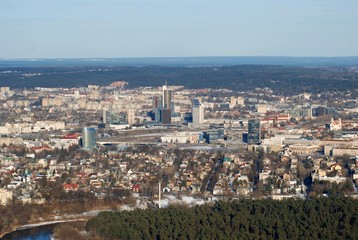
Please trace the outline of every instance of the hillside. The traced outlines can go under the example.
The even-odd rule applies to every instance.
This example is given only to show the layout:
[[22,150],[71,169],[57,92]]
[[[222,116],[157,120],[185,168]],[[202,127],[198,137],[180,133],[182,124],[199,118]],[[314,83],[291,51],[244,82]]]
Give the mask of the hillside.
[[141,86],[159,86],[163,84],[167,81],[169,85],[182,85],[188,88],[226,88],[238,91],[246,91],[255,88],[261,88],[268,87],[278,94],[288,95],[305,91],[315,93],[329,90],[334,91],[343,91],[358,88],[358,72],[348,68],[319,68],[251,65],[241,65],[237,66],[213,67],[171,67],[157,66],[135,67],[63,67],[6,67],[0,68],[0,85],[15,88],[56,87],[83,87],[89,84],[107,85],[114,81],[122,80],[129,82],[129,88],[133,88]]

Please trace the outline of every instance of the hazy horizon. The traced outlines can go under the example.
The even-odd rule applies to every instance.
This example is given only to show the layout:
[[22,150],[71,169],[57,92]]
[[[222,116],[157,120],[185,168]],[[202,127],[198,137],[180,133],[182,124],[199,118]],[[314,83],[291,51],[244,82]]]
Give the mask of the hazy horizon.
[[0,68],[13,67],[87,67],[101,66],[105,67],[120,66],[137,66],[137,67],[154,65],[161,66],[172,66],[195,67],[225,66],[246,65],[271,65],[311,67],[330,66],[358,66],[358,57],[253,57],[248,56],[244,57],[158,57],[136,58],[46,58],[10,59],[0,59]]
[[17,57],[13,58],[9,57],[0,57],[0,60],[15,60],[13,61],[20,60],[33,60],[40,59],[47,60],[45,59],[51,60],[55,60],[86,59],[139,59],[169,59],[202,58],[284,58],[301,59],[305,58],[309,59],[318,58],[326,59],[335,58],[358,58],[358,55],[353,55],[321,56],[316,55],[308,56],[294,56],[286,55],[288,56],[282,55],[255,55],[249,56],[229,55],[215,55],[211,56],[153,56],[131,57],[120,57],[122,56],[114,57]]

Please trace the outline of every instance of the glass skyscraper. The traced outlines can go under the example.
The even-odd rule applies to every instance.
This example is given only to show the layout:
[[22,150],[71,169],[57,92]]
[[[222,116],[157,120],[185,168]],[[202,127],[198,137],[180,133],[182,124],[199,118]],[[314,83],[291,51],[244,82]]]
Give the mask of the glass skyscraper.
[[249,119],[248,124],[248,134],[247,143],[250,144],[260,144],[261,142],[261,123],[260,119]]
[[86,149],[90,150],[96,147],[96,143],[97,133],[95,128],[91,127],[84,127],[82,131],[82,145],[84,149]]

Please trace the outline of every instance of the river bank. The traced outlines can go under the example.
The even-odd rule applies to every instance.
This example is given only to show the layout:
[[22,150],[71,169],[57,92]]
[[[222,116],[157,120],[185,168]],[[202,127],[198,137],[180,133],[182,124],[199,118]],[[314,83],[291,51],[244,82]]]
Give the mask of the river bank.
[[[7,234],[25,229],[34,228],[41,226],[44,226],[52,224],[61,223],[80,221],[86,221],[93,217],[97,216],[100,212],[107,211],[113,211],[114,209],[121,210],[125,210],[130,211],[136,209],[144,209],[148,207],[148,202],[152,206],[159,206],[159,201],[157,200],[151,201],[146,198],[142,198],[137,196],[136,200],[130,204],[121,204],[109,206],[105,207],[103,206],[98,209],[94,209],[80,213],[70,213],[59,215],[51,216],[44,219],[38,219],[23,225],[16,225],[7,231],[0,233],[0,239],[4,237]],[[211,198],[207,199],[203,198],[197,198],[190,196],[182,196],[180,197],[172,195],[165,195],[161,201],[161,207],[167,207],[173,204],[183,204],[187,206],[191,206],[200,205],[207,203],[214,202],[218,198]]]
[[0,239],[4,240],[29,239],[53,239],[49,237],[53,236],[54,230],[59,224],[64,224],[69,223],[73,224],[74,223],[82,222],[86,223],[89,219],[77,219],[79,220],[53,221],[43,222],[41,223],[24,225],[20,227],[16,228],[16,230],[5,234]]
[[43,226],[53,225],[57,224],[75,222],[79,222],[83,221],[83,222],[87,221],[92,217],[89,217],[85,219],[83,218],[75,219],[61,220],[49,221],[34,223],[23,225],[18,226],[14,226],[12,230],[6,232],[0,233],[0,239],[2,239],[7,235],[8,235],[17,231],[20,231],[28,229],[35,228]]
[[113,209],[108,208],[107,209],[93,210],[77,214],[65,214],[60,216],[58,215],[52,217],[52,218],[36,222],[34,222],[22,225],[16,225],[12,227],[12,229],[0,233],[0,239],[1,239],[5,238],[3,237],[14,232],[37,227],[56,224],[72,222],[86,221],[93,217],[97,216],[99,212],[106,211],[110,211]]

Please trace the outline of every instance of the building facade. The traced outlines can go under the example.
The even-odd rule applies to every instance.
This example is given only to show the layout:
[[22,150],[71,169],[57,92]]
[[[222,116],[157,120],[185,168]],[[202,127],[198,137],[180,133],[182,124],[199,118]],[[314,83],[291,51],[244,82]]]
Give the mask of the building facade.
[[84,127],[82,133],[82,145],[84,149],[86,149],[90,150],[95,148],[96,147],[96,143],[97,133],[95,128],[91,127]]
[[261,120],[259,119],[249,119],[248,123],[248,127],[247,142],[249,144],[260,144],[261,142]]
[[195,123],[200,124],[204,123],[204,108],[203,104],[200,103],[199,100],[195,99],[192,102],[192,122]]

